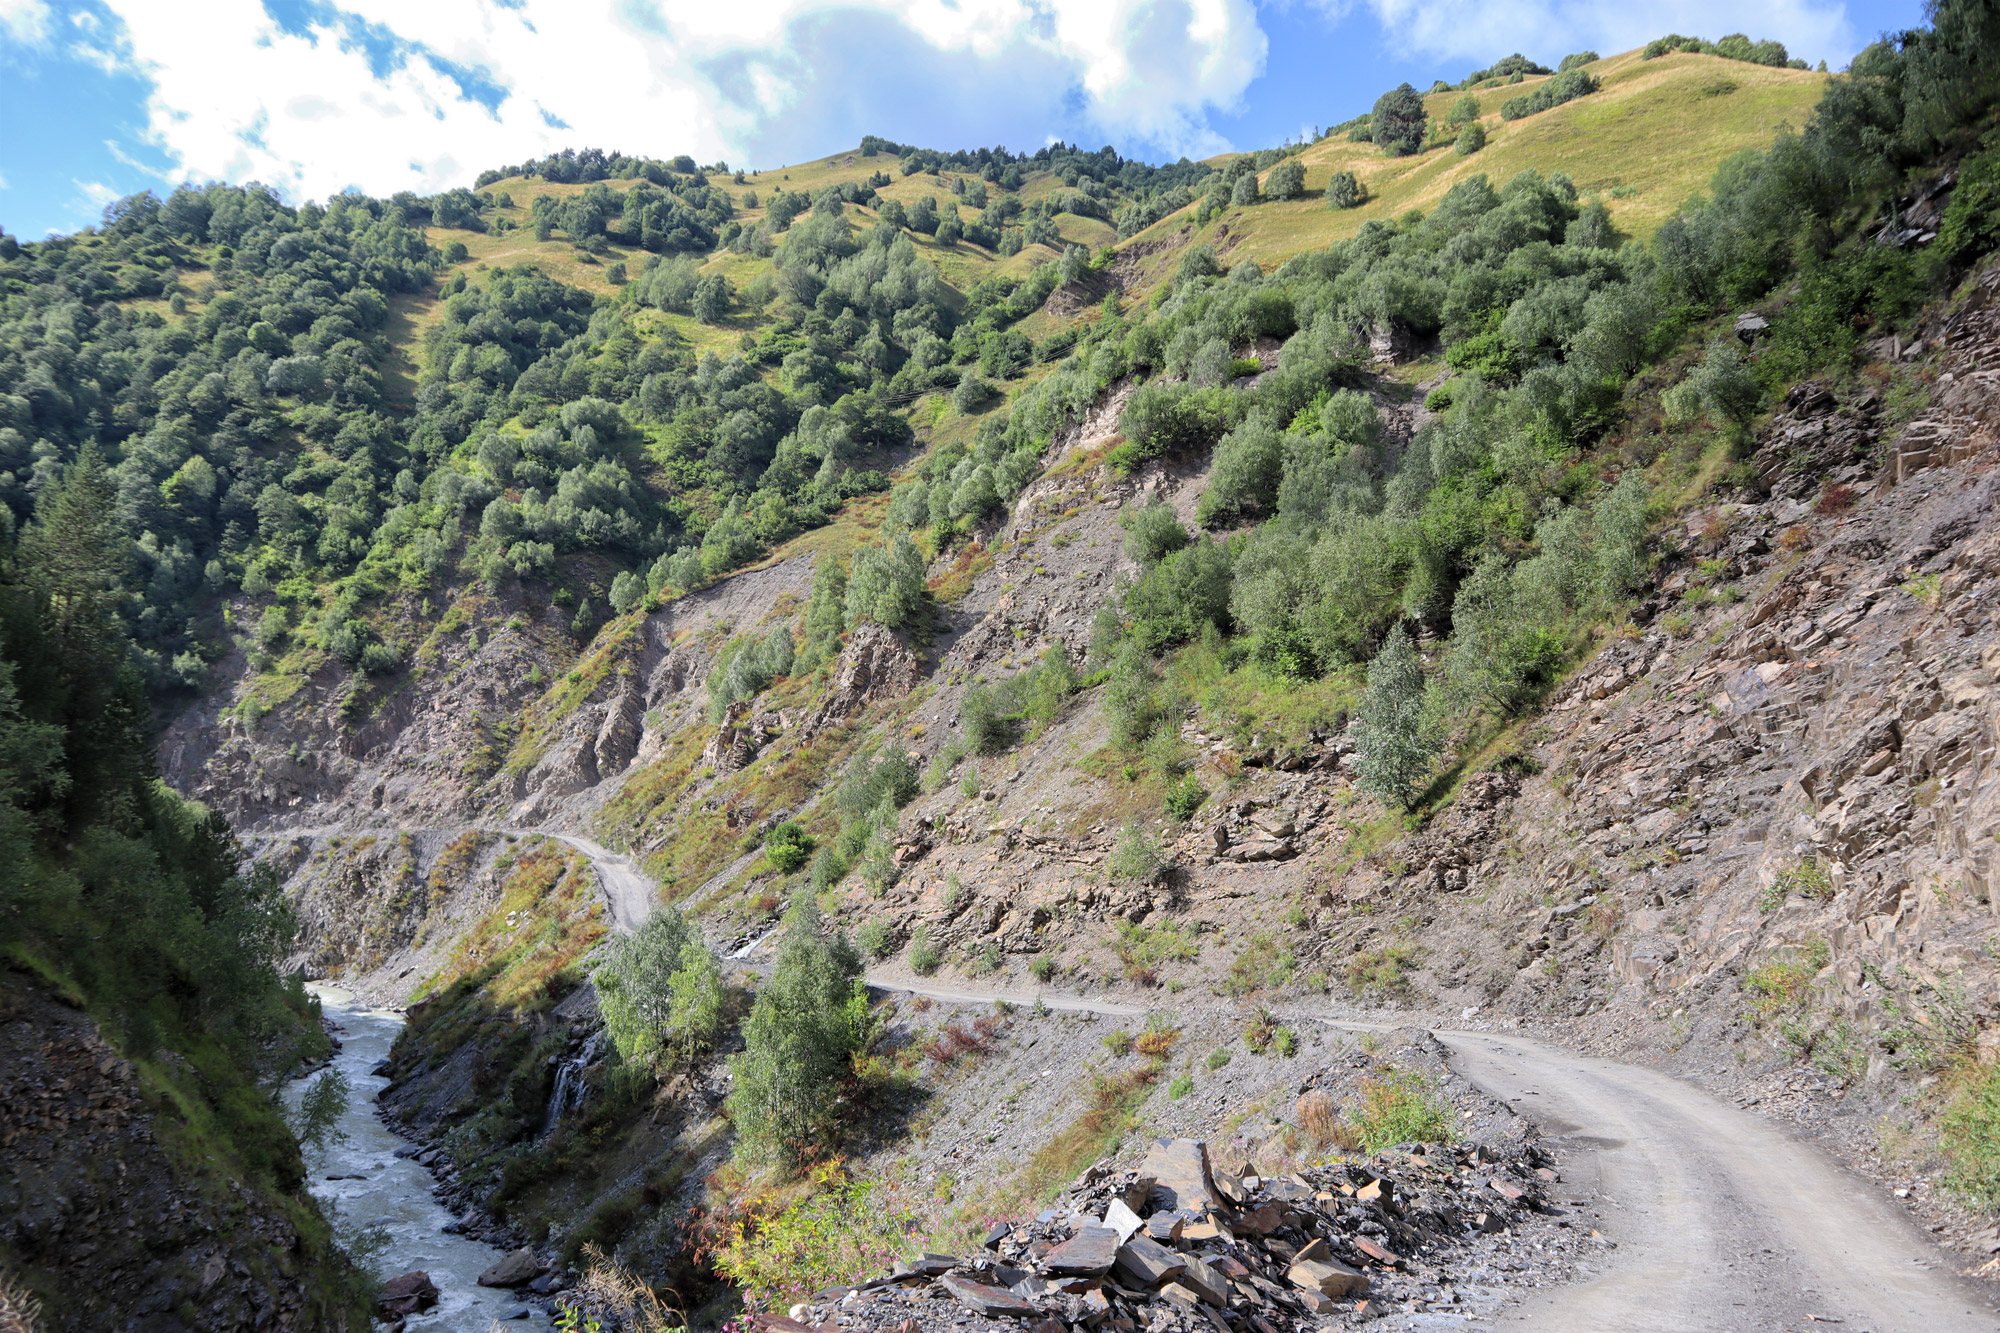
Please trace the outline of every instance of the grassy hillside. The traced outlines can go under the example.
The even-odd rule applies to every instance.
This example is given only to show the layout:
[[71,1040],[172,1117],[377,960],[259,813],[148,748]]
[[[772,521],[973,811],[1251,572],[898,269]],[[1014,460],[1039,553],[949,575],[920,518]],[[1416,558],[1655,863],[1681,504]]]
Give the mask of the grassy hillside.
[[[1718,163],[1735,151],[1766,146],[1782,126],[1802,127],[1830,76],[1691,53],[1677,53],[1648,61],[1636,49],[1585,66],[1602,83],[1601,91],[1515,122],[1501,119],[1500,105],[1547,82],[1547,76],[1476,90],[1488,139],[1483,151],[1461,157],[1447,144],[1408,158],[1389,157],[1376,145],[1331,135],[1305,149],[1306,196],[1232,209],[1190,235],[1193,207],[1169,216],[1133,238],[1127,246],[1210,243],[1233,262],[1248,258],[1270,268],[1299,253],[1354,235],[1369,220],[1394,220],[1412,209],[1429,210],[1456,182],[1482,172],[1497,186],[1525,169],[1567,173],[1582,192],[1600,194],[1620,231],[1644,239],[1693,195],[1705,189]],[[1330,177],[1351,170],[1368,190],[1369,201],[1356,209],[1330,209],[1324,193]],[[1454,90],[1425,97],[1426,112],[1440,121],[1464,94]],[[1146,269],[1146,286],[1171,267],[1169,262],[1156,258]]]

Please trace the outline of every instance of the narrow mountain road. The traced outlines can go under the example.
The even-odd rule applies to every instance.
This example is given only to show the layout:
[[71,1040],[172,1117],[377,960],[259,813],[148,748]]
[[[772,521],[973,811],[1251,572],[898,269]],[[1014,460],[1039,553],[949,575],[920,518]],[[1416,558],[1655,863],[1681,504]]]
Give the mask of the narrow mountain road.
[[[1564,1286],[1536,1291],[1497,1320],[1498,1326],[1563,1333],[1799,1333],[1829,1325],[1850,1333],[1989,1333],[2000,1326],[1999,1292],[1954,1274],[1949,1256],[1933,1245],[1873,1185],[1852,1175],[1777,1126],[1668,1075],[1633,1065],[1578,1055],[1517,1035],[1434,1028],[1463,1077],[1523,1113],[1568,1151],[1564,1199],[1589,1204],[1603,1215],[1597,1229],[1613,1243],[1595,1270]],[[870,988],[962,1004],[1007,1003],[1125,1019],[1143,1017],[1145,1005],[1042,991],[940,985],[926,980],[871,972]],[[631,860],[580,836],[539,829],[588,855],[598,870],[615,927],[628,933],[644,922],[656,902],[652,886]],[[1289,1016],[1354,1030],[1382,1030],[1408,1024],[1348,1021],[1303,1007]]]
[[1569,1149],[1564,1198],[1591,1199],[1608,1210],[1599,1230],[1618,1245],[1592,1277],[1534,1293],[1496,1322],[1506,1328],[1644,1333],[1666,1330],[1803,1330],[1834,1322],[1871,1333],[1938,1333],[2000,1328],[1993,1291],[1950,1272],[1950,1257],[1927,1241],[1878,1190],[1772,1124],[1659,1071],[1572,1054],[1520,1036],[1438,1030],[1460,1073],[1490,1094],[1506,1100]]

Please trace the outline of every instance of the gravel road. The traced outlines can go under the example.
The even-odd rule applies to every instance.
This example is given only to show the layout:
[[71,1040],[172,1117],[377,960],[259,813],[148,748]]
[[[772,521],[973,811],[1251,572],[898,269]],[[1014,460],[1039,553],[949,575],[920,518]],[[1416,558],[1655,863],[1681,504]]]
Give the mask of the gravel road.
[[[1932,1245],[1878,1191],[1773,1124],[1656,1070],[1568,1053],[1528,1038],[1504,1034],[1432,1029],[1453,1053],[1453,1066],[1489,1094],[1509,1102],[1570,1151],[1567,1175],[1576,1199],[1611,1211],[1600,1230],[1614,1244],[1595,1273],[1563,1287],[1537,1291],[1499,1320],[1500,1327],[1621,1333],[1803,1330],[1838,1325],[1847,1333],[1949,1333],[2000,1328],[1992,1292],[1951,1272],[1946,1252]],[[870,974],[870,986],[964,1004],[1008,1003],[1124,1018],[1144,1015],[1143,1005],[1044,992],[947,986],[901,976]],[[651,884],[630,860],[578,835],[556,834],[596,864],[616,928],[629,932],[643,922],[656,902]],[[1347,1024],[1325,1015],[1335,1025],[1379,1029],[1397,1024]]]
[[1999,1328],[1992,1292],[1950,1272],[1948,1256],[1921,1237],[1907,1218],[1870,1186],[1763,1118],[1727,1105],[1681,1080],[1645,1068],[1576,1055],[1515,1035],[1438,1031],[1460,1072],[1490,1094],[1507,1101],[1570,1149],[1565,1176],[1615,1211],[1602,1229],[1618,1245],[1595,1276],[1536,1293],[1497,1321],[1504,1328],[1619,1330],[1804,1330],[1828,1323],[1873,1333],[1938,1333]]

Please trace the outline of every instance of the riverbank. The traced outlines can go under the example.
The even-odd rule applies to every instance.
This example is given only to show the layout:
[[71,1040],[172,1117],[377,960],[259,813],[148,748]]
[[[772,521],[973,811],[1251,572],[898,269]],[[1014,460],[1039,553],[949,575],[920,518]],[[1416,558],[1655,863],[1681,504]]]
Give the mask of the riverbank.
[[375,1276],[384,1280],[415,1270],[426,1272],[440,1292],[436,1307],[408,1317],[405,1326],[412,1333],[482,1333],[495,1321],[520,1321],[519,1327],[548,1327],[547,1317],[514,1292],[478,1287],[477,1276],[505,1256],[496,1247],[447,1231],[456,1220],[433,1196],[438,1183],[429,1170],[407,1155],[410,1145],[382,1123],[377,1100],[390,1081],[372,1071],[386,1059],[404,1021],[398,1013],[367,1007],[349,993],[328,985],[313,987],[342,1044],[332,1063],[348,1078],[350,1097],[337,1140],[324,1150],[308,1151],[309,1186],[350,1239],[358,1237]]

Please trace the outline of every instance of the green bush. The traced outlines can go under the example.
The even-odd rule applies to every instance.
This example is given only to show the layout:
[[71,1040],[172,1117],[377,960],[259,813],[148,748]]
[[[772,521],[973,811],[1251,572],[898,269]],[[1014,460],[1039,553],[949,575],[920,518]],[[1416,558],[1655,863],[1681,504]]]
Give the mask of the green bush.
[[856,936],[857,944],[867,956],[878,960],[887,956],[890,951],[891,940],[888,922],[878,917],[872,917],[860,925]]
[[765,852],[773,867],[781,874],[791,874],[805,865],[816,847],[816,839],[795,822],[785,821],[771,830],[765,841]]
[[1486,144],[1486,133],[1482,123],[1474,121],[1464,127],[1454,142],[1454,150],[1460,156],[1469,156],[1483,149]]
[[1173,820],[1184,823],[1192,818],[1207,798],[1207,793],[1195,775],[1189,772],[1167,788],[1163,802],[1166,815]]
[[1365,1150],[1372,1153],[1404,1143],[1445,1144],[1456,1139],[1456,1116],[1450,1104],[1431,1080],[1415,1071],[1389,1069],[1380,1076],[1364,1078],[1359,1084],[1360,1105],[1350,1118]]
[[913,971],[922,976],[934,975],[942,963],[942,955],[931,945],[927,927],[920,924],[911,935],[906,956],[906,960]]
[[1118,1029],[1105,1036],[1102,1040],[1104,1046],[1114,1057],[1122,1057],[1130,1054],[1134,1046],[1134,1038],[1130,1033],[1122,1029]]
[[1934,250],[1940,257],[1955,262],[1968,262],[2000,243],[2000,133],[1987,136],[1987,150],[1966,159],[1940,224]]
[[1115,879],[1138,882],[1147,882],[1157,877],[1167,864],[1167,856],[1158,838],[1136,820],[1128,820],[1122,827],[1106,863],[1107,872]]
[[1054,977],[1057,965],[1054,959],[1046,954],[1038,954],[1028,963],[1028,972],[1038,982],[1046,984]]
[[1329,208],[1348,209],[1360,206],[1367,198],[1366,192],[1353,171],[1343,170],[1332,175],[1326,190],[1326,197]]

